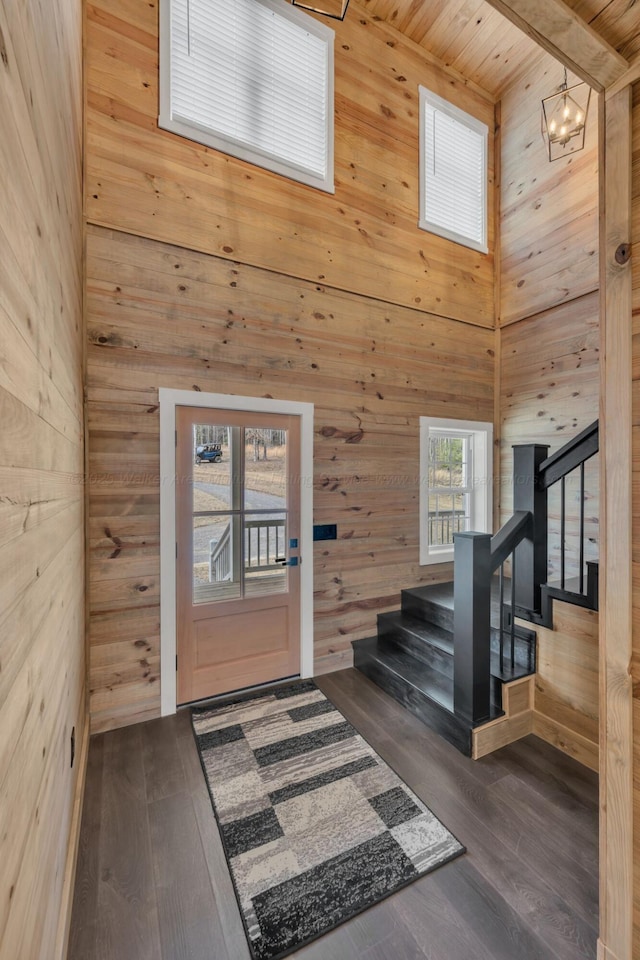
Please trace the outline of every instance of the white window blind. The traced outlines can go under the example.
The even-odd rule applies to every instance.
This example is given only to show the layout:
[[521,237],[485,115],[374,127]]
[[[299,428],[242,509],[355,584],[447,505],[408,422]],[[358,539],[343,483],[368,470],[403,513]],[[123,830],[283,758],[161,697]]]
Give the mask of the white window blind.
[[421,87],[421,170],[420,227],[483,252],[487,252],[487,157],[488,129],[487,125]]
[[256,164],[329,191],[333,190],[333,30],[279,0],[163,0],[161,26],[161,95],[160,126]]

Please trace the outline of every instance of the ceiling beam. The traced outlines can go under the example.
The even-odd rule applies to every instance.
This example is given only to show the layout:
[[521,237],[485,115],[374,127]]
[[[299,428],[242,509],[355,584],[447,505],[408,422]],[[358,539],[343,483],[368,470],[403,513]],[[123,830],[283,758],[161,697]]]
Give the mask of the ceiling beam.
[[503,15],[589,85],[599,92],[610,86],[628,70],[630,64],[592,28],[561,0],[488,0],[489,4]]
[[629,69],[614,83],[606,89],[605,96],[608,101],[627,86],[631,85],[640,79],[640,56],[637,56],[630,61]]

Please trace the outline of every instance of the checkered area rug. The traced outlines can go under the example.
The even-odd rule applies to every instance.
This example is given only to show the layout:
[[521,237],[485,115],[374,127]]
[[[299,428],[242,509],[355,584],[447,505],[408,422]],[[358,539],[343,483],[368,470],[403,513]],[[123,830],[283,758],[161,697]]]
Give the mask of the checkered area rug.
[[396,774],[384,762],[312,681],[299,681],[250,698],[192,711],[194,732],[252,954],[258,960],[274,960],[298,948],[428,872],[464,852],[464,848]]

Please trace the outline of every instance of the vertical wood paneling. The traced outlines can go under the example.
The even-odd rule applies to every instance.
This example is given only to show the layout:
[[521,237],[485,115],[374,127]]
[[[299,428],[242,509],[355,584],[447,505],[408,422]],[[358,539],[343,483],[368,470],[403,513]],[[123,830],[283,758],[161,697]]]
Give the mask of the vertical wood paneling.
[[[542,53],[505,93],[502,101],[501,220],[501,296],[500,321],[502,325],[530,316],[598,289],[598,201],[597,98],[592,94],[585,149],[568,158],[550,162],[540,131],[541,99],[557,92],[563,77],[563,68],[549,55]],[[578,82],[569,74],[569,83]]]
[[449,576],[449,567],[418,566],[419,416],[433,415],[490,420],[493,413],[494,335],[491,331],[339,291],[113,231],[90,226],[88,234],[87,298],[88,320],[88,405],[90,460],[91,642],[91,701],[94,728],[103,729],[159,713],[159,448],[158,387],[306,400],[315,404],[314,522],[337,522],[338,540],[315,545],[315,664],[319,672],[351,664],[350,640],[375,633],[376,613],[398,606],[400,588]]
[[632,142],[631,87],[627,87],[606,101],[600,152],[602,157],[600,258],[601,262],[601,346],[603,359],[600,407],[604,430],[600,456],[601,466],[603,539],[601,576],[602,604],[602,639],[600,661],[600,704],[607,723],[601,730],[602,780],[600,794],[601,834],[600,843],[600,939],[614,957],[630,957],[632,950],[633,853],[630,841],[633,828],[633,777],[632,762],[633,700],[631,671],[633,586],[632,577],[632,410],[632,266],[624,252],[632,237]]
[[[634,763],[634,818],[633,841],[634,876],[634,953],[640,952],[640,262],[636,254],[632,260],[633,287],[632,366],[632,543],[632,560],[633,578],[632,591],[633,643],[631,665],[634,697],[633,707]],[[640,82],[633,86],[632,140],[632,241],[636,252],[640,243]]]
[[[63,957],[83,770],[86,723],[83,574],[83,481],[81,235],[81,4],[75,0],[35,0],[27,5],[0,1],[0,333],[0,659],[0,958],[7,960]],[[70,734],[75,725],[76,764],[70,769]]]
[[[167,242],[378,299],[492,328],[493,324],[493,252],[486,256],[418,229],[419,83],[485,121],[493,130],[493,98],[442,65],[355,5],[343,23],[335,22],[335,196],[309,188],[158,128],[158,4],[123,0],[95,0],[87,5],[87,104],[86,214],[90,222]],[[489,248],[493,251],[493,207],[490,203]],[[489,180],[493,181],[493,144],[490,136]]]

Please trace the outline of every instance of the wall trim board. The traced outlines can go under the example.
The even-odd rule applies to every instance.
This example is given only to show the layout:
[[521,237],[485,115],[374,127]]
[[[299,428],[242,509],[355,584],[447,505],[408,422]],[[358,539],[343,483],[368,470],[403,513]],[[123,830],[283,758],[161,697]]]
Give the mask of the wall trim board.
[[54,960],[65,960],[67,955],[73,904],[78,852],[81,828],[90,739],[90,716],[87,708],[84,717],[84,727],[81,745],[77,758],[78,767],[67,855],[65,868],[58,928],[53,956]]
[[532,730],[533,734],[570,756],[597,773],[599,769],[599,750],[598,743],[590,740],[557,721],[541,713],[534,709],[532,713]]
[[597,956],[597,960],[619,960],[603,943],[601,939],[598,939],[597,948],[598,951]]
[[176,407],[186,406],[299,416],[301,421],[300,511],[300,554],[302,558],[300,578],[300,623],[301,645],[300,677],[311,677],[314,671],[313,580],[313,430],[314,404],[294,401],[284,401],[268,398],[228,395],[159,388],[160,416],[160,651],[161,716],[175,714],[177,707],[176,674],[176,559],[175,554],[176,532],[175,499],[174,495]]
[[521,314],[506,318],[500,318],[499,329],[503,329],[518,323],[538,317],[554,309],[563,307],[591,296],[599,291],[599,285],[595,285],[584,291],[580,292],[576,295],[563,300],[557,303],[554,303],[532,314]]

